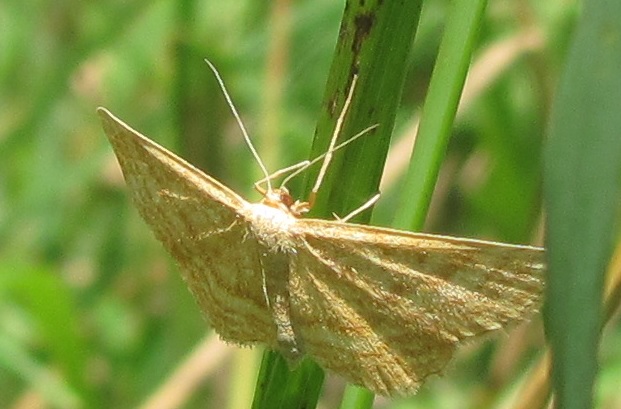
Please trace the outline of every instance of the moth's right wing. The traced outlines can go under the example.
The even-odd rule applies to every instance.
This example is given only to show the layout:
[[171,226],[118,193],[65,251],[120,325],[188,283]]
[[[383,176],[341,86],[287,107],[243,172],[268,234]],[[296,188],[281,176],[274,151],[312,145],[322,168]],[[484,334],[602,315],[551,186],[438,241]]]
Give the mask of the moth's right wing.
[[295,236],[302,238],[292,261],[290,277],[292,321],[303,350],[316,359],[318,363],[353,382],[383,395],[411,395],[429,375],[441,373],[459,345],[528,318],[540,306],[544,283],[544,250],[538,248],[406,232],[389,229],[314,219],[302,219],[295,226]]
[[276,328],[266,303],[262,285],[263,277],[259,255],[263,250],[249,230],[248,222],[237,212],[248,203],[225,186],[169,151],[134,130],[103,108],[99,108],[98,112],[101,118],[104,130],[112,145],[137,208],[142,216],[168,251],[180,265],[183,278],[209,322],[223,339],[240,344],[259,342],[275,345]]

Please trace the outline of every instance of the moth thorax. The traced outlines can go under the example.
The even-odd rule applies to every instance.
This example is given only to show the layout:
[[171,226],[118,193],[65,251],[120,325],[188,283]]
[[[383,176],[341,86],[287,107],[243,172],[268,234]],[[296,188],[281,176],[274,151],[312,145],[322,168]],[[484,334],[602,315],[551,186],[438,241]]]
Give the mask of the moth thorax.
[[298,221],[291,213],[278,207],[273,207],[263,203],[253,203],[249,205],[244,213],[246,218],[250,221],[250,225],[253,232],[270,251],[292,252],[294,248],[293,238],[291,232],[291,226]]

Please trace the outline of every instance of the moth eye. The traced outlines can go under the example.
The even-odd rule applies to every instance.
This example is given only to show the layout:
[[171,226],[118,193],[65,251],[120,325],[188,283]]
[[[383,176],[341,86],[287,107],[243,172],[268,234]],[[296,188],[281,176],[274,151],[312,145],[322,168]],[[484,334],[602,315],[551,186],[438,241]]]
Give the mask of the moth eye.
[[284,188],[283,188],[279,190],[279,196],[281,203],[283,203],[287,208],[291,208],[294,204],[294,201],[292,197],[288,191]]

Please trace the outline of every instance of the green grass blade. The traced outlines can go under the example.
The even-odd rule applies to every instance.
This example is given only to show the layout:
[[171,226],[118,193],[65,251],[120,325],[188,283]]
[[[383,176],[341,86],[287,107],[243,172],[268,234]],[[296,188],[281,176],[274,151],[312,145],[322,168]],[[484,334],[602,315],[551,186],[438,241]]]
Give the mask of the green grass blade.
[[450,12],[423,110],[415,147],[402,189],[401,201],[392,226],[405,229],[420,230],[424,222],[437,177],[447,146],[461,93],[474,48],[486,5],[487,0],[456,0]]
[[304,403],[308,403],[310,407],[315,407],[322,387],[324,376],[323,371],[311,359],[305,359],[295,370],[291,371],[285,359],[277,352],[265,350],[253,401],[253,408],[302,408]]
[[545,311],[546,331],[552,350],[556,408],[589,408],[593,406],[593,388],[598,368],[597,358],[602,312],[601,304],[605,269],[611,254],[618,205],[621,169],[621,116],[619,112],[621,97],[621,78],[618,71],[621,63],[621,3],[612,1],[586,2],[566,64],[565,72],[560,84],[551,122],[550,137],[545,156],[545,196],[547,208],[549,270]]
[[[318,199],[312,211],[312,216],[332,218],[333,212],[343,216],[361,205],[376,193],[393,129],[396,111],[399,104],[409,55],[420,13],[421,1],[389,2],[373,1],[365,2],[364,6],[349,4],[344,17],[336,52],[327,85],[323,108],[318,123],[311,157],[315,157],[325,152],[341,108],[353,74],[357,72],[360,76],[352,104],[340,135],[340,141],[346,140],[369,126],[377,124],[377,128],[336,154],[330,166],[329,172],[319,192]],[[319,167],[314,167],[307,174],[307,194],[316,178]],[[366,221],[369,217],[360,217],[356,221]]]
[[[340,135],[341,142],[369,126],[379,124],[378,128],[336,154],[319,192],[317,201],[312,211],[314,217],[332,218],[332,212],[342,215],[360,206],[376,193],[384,163],[399,101],[409,53],[418,21],[421,3],[417,1],[405,2],[391,2],[371,1],[363,4],[351,3],[347,5],[343,18],[338,42],[327,85],[323,108],[319,118],[311,156],[313,158],[325,152],[355,73],[359,77],[353,100]],[[280,358],[266,352],[253,408],[306,408],[315,406],[324,375],[320,368],[307,360],[296,371],[290,372]],[[300,391],[297,401],[288,399],[291,384],[300,384],[300,379],[306,379],[306,388]],[[310,191],[318,172],[318,165],[308,172],[306,182],[306,194]],[[372,394],[367,392],[366,402],[373,403]],[[368,213],[357,219],[358,221],[370,218]],[[258,397],[264,405],[257,404]],[[318,388],[311,392],[310,387]]]
[[363,409],[372,407],[375,395],[366,389],[352,385],[347,385],[340,407],[340,409]]

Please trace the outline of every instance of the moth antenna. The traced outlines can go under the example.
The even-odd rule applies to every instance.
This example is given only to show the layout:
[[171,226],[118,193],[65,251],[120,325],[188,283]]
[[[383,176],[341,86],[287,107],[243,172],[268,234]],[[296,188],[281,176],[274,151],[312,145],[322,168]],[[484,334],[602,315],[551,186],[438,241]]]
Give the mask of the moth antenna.
[[212,63],[206,58],[205,61],[214,74],[219,85],[223,93],[228,105],[236,120],[246,142],[251,152],[258,164],[265,177],[268,192],[272,192],[272,187],[270,181],[269,174],[265,166],[252,143],[239,114],[236,109],[221,77],[218,71]]
[[[305,160],[276,171],[270,174],[267,178],[265,177],[255,182],[254,187],[257,191],[264,195],[266,192],[260,185],[268,180],[273,180],[287,173],[291,173],[283,181],[279,187],[282,188],[294,177],[298,175],[325,157],[327,152],[316,157],[312,160]],[[356,140],[380,125],[376,124],[366,128],[347,140],[334,147],[332,152],[335,152]]]
[[312,206],[315,200],[316,195],[322,182],[327,170],[327,168],[332,158],[337,139],[343,124],[345,115],[347,112],[353,96],[358,77],[358,75],[354,74],[347,98],[345,102],[342,110],[337,120],[336,124],[330,143],[328,150],[326,152],[324,161],[322,165],[316,181],[309,196],[309,202]]
[[[317,162],[324,158],[329,152],[331,153],[335,152],[356,140],[379,126],[379,124],[375,124],[370,126],[366,128],[347,140],[334,147],[332,151],[326,152],[320,155],[309,161],[305,161],[301,162],[297,165],[294,165],[299,168],[293,172],[282,181],[281,187],[285,186],[291,179],[304,171]],[[294,166],[284,169],[291,170]],[[275,176],[276,172],[275,174],[270,176]]]
[[[282,175],[292,171],[296,174],[300,173],[299,170],[295,171],[297,169],[304,169],[308,168],[308,167],[311,162],[309,160],[305,160],[298,163],[284,168],[276,171],[268,176],[268,178],[263,178],[254,183],[255,189],[263,194],[263,190],[260,186],[260,184],[265,182],[269,179],[272,180]],[[284,182],[281,186],[281,188],[284,187]],[[288,180],[288,178],[284,180]]]

